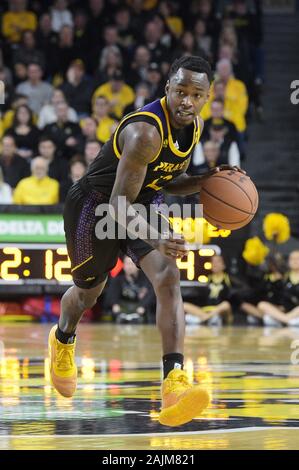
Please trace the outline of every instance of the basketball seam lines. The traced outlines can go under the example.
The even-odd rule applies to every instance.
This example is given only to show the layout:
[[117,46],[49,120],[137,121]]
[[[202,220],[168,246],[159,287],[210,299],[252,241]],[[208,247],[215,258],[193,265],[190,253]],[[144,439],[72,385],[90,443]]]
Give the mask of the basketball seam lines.
[[[246,196],[250,202],[253,210],[253,204],[250,198],[244,189],[237,183],[231,179],[226,177],[222,175],[219,175],[219,177],[220,177],[228,181],[229,181],[234,184],[243,191]],[[233,205],[232,207],[234,207]]]
[[[204,188],[201,189],[206,192],[209,195],[219,201],[223,203],[224,204],[228,205],[230,207],[235,209],[248,215],[255,215],[255,213],[252,213],[239,208],[234,206],[231,204],[227,202],[222,200],[213,194],[212,194],[207,190]],[[249,198],[246,193],[245,193],[249,200],[252,206],[252,203],[250,199]],[[229,181],[232,181],[228,179],[226,179]],[[238,185],[237,186],[240,188]],[[238,223],[237,221],[236,223]]]
[[226,224],[235,225],[242,223],[248,219],[248,217],[246,217],[246,218],[236,222],[231,222],[225,221],[218,219],[217,219],[214,217],[208,214],[210,213],[206,212],[205,211],[204,215],[208,216],[210,219],[216,221],[218,224],[218,222]]

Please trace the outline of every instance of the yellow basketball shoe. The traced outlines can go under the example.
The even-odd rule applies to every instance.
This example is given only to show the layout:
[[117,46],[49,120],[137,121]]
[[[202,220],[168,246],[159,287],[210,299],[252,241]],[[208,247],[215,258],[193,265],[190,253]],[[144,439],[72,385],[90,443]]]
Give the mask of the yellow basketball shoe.
[[56,324],[51,330],[49,335],[48,344],[49,353],[50,373],[52,383],[55,389],[63,396],[68,398],[72,397],[76,390],[77,382],[77,368],[75,362],[75,348],[76,340],[71,344],[66,344],[62,343],[56,338],[55,333],[57,326]]
[[160,424],[170,426],[178,426],[186,423],[201,414],[201,412],[210,404],[210,397],[208,392],[201,386],[192,386],[189,382],[185,371],[178,369],[173,369],[162,383],[162,408],[159,417]]

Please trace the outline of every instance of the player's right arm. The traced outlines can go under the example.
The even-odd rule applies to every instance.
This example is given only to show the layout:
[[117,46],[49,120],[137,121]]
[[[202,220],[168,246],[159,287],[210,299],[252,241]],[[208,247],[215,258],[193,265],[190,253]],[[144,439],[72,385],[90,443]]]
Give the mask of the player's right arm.
[[[120,135],[119,142],[121,150],[121,155],[117,170],[114,186],[111,194],[110,201],[113,211],[114,218],[130,232],[129,224],[133,221],[135,226],[138,224],[140,232],[145,235],[144,241],[165,255],[174,258],[184,256],[187,252],[183,238],[176,238],[162,239],[161,234],[147,223],[145,219],[139,215],[132,206],[140,192],[146,175],[148,163],[156,156],[160,149],[161,141],[161,136],[154,126],[144,122],[136,122],[127,125]],[[126,214],[125,218],[120,218],[120,214]]]

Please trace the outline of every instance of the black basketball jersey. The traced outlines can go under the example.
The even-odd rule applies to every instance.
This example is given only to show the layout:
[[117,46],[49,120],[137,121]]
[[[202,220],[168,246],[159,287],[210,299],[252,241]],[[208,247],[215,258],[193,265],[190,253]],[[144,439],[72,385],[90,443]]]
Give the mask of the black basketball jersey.
[[99,154],[90,166],[86,175],[84,178],[92,188],[110,197],[114,185],[118,162],[121,157],[121,153],[119,145],[119,134],[127,124],[138,121],[147,122],[156,127],[161,136],[161,145],[159,151],[148,165],[146,175],[142,187],[138,196],[135,202],[147,202],[151,200],[153,196],[172,180],[180,174],[185,172],[189,165],[193,150],[200,137],[200,125],[197,117],[192,124],[181,130],[171,129],[169,116],[166,104],[166,96],[141,108],[135,112],[129,114],[122,119],[114,133],[102,148]]

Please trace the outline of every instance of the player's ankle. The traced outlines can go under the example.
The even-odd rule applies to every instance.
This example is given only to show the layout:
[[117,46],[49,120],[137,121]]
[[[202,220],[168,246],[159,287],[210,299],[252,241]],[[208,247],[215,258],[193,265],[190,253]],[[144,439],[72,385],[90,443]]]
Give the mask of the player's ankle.
[[66,344],[70,344],[74,343],[76,335],[74,331],[70,333],[66,333],[62,331],[58,324],[58,326],[55,333],[56,339],[62,343]]

